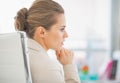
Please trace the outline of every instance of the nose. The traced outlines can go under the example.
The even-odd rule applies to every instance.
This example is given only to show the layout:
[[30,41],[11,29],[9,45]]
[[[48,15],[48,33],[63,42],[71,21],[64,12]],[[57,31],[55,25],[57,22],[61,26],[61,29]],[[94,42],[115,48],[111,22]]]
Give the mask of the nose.
[[68,36],[68,34],[65,30],[64,37],[65,38],[69,37]]

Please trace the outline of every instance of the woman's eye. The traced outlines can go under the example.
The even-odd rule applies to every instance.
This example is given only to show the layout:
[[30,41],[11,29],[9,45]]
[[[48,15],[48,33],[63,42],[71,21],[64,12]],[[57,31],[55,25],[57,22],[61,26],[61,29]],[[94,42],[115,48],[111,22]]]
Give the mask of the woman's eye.
[[59,30],[63,31],[66,29],[63,28]]

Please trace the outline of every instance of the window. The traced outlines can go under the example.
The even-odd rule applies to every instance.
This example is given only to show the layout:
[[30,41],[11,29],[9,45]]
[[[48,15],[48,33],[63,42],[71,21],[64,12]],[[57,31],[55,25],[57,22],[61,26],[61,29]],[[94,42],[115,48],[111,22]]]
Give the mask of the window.
[[[101,66],[104,61],[108,60],[110,56],[111,44],[110,37],[111,33],[111,24],[110,26],[111,18],[111,0],[54,0],[57,1],[62,5],[65,10],[66,20],[67,24],[67,28],[66,28],[69,35],[69,37],[65,42],[65,47],[72,49],[75,53],[75,62],[78,66],[78,69],[82,69],[81,68],[84,64],[88,64],[90,68],[91,73],[96,69],[95,71],[97,72],[100,70],[95,68],[99,68],[98,65]],[[30,3],[34,0],[16,0],[12,1],[12,2],[8,0],[9,1],[4,0],[0,5],[1,11],[2,9],[1,14],[0,19],[1,17],[0,24],[0,33],[11,32],[15,31],[14,28],[14,16],[15,16],[17,11],[22,7],[29,7],[29,3],[32,4]],[[54,54],[50,52],[50,56]],[[52,57],[54,58],[53,55]],[[95,63],[97,64],[92,64]],[[4,7],[4,11],[3,9]]]
[[100,66],[102,66],[103,65],[105,61],[109,60],[110,56],[111,47],[110,45],[111,43],[110,38],[111,32],[110,34],[111,26],[110,24],[111,20],[111,1],[109,0],[68,0],[70,1],[64,0],[55,0],[57,1],[60,3],[61,3],[65,10],[66,19],[67,23],[67,29],[69,36],[65,43],[65,47],[72,49],[75,53],[75,62],[78,66],[78,69],[81,69],[85,64],[89,65],[89,72],[92,73],[99,73],[100,71]]
[[0,33],[14,32],[15,31],[14,26],[14,18],[16,14],[16,13],[20,8],[25,7],[29,7],[29,6],[33,0],[16,0],[10,1],[6,0],[2,0],[0,4],[0,8],[1,12],[0,17]]

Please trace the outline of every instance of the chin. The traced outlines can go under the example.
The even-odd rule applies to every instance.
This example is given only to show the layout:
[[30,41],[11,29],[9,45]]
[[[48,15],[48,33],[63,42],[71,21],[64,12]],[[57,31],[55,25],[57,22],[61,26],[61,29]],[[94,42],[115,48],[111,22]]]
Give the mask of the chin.
[[61,49],[63,47],[61,46],[56,49]]
[[58,46],[52,49],[57,50],[62,48],[62,46],[60,46],[58,47]]

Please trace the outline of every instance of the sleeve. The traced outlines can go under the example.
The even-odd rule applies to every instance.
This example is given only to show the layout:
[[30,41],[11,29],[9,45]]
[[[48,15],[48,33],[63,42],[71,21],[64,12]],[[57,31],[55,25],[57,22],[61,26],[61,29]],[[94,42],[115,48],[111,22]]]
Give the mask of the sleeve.
[[50,67],[49,65],[49,68],[42,67],[42,68],[36,65],[35,67],[35,64],[33,68],[32,66],[32,73],[33,83],[80,83],[80,82],[76,66],[74,65],[65,65],[63,68],[64,74],[62,74],[62,68],[58,67],[59,66],[54,65],[54,67],[52,66]]
[[66,83],[80,83],[80,81],[77,68],[76,65],[72,64],[67,64],[69,65],[64,65],[63,68],[64,72],[65,80]]
[[[47,60],[47,56],[45,59],[41,58],[40,57],[35,55],[34,51],[33,53],[30,57],[30,64],[31,72],[33,83],[80,83],[78,74],[77,69],[77,67],[76,66],[72,64],[63,66],[59,64],[58,63],[53,61],[54,60],[48,59]],[[35,56],[33,56],[34,54]]]

